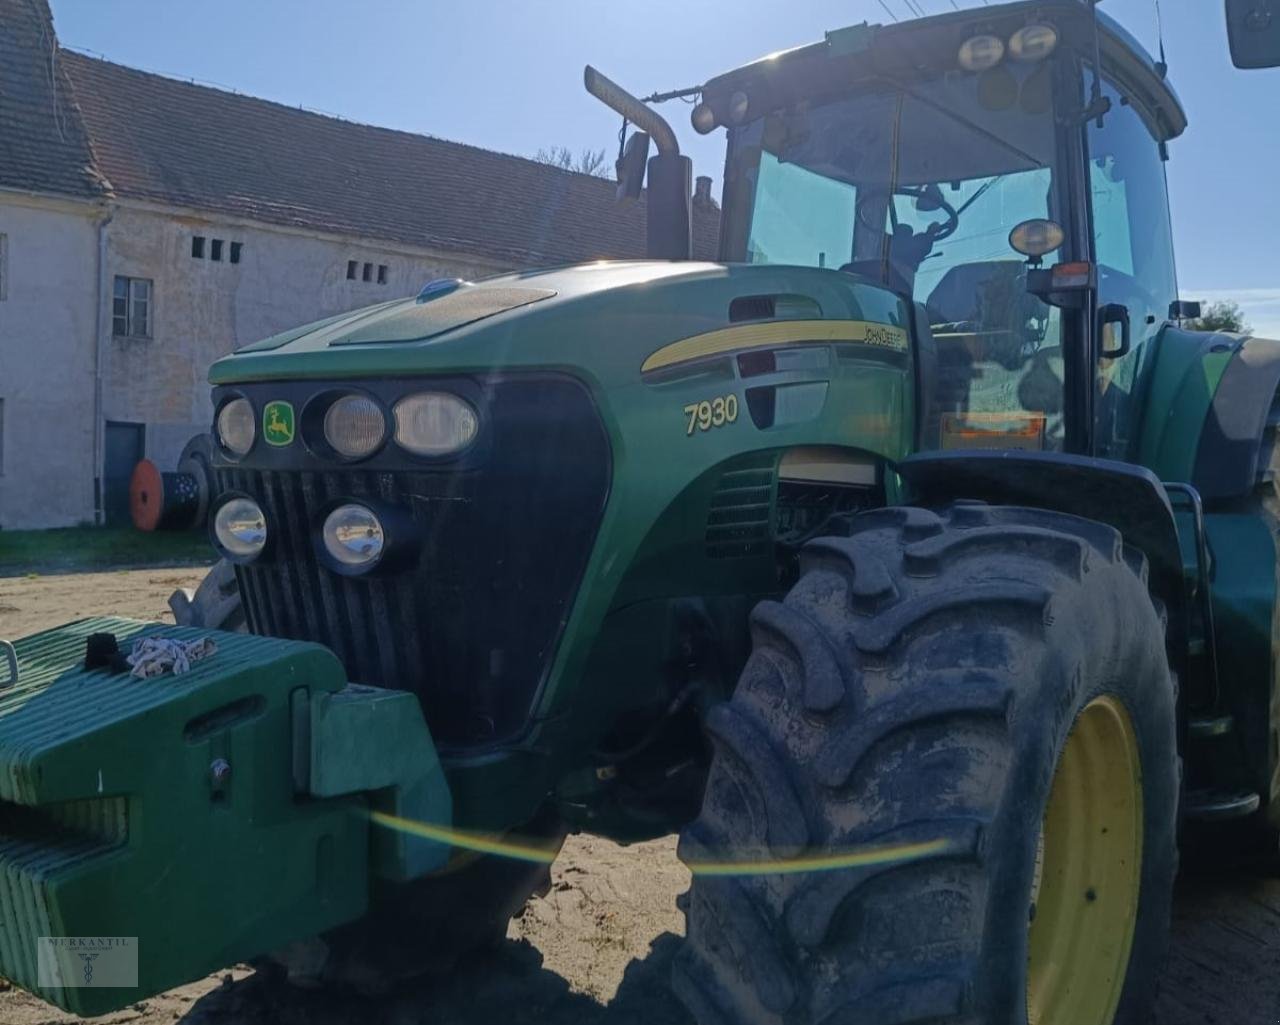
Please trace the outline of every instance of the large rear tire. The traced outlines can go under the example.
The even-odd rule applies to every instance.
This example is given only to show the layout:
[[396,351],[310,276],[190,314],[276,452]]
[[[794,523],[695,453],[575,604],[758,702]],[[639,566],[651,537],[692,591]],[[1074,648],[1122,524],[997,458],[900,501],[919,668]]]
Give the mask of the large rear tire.
[[[959,502],[940,514],[917,508],[884,509],[851,519],[846,536],[818,539],[802,551],[802,577],[783,603],[763,602],[753,613],[754,650],[732,699],[707,717],[715,751],[701,814],[681,837],[680,854],[694,872],[687,910],[687,940],[674,965],[674,987],[701,1025],[976,1023],[1001,1025],[1127,1025],[1147,1021],[1168,937],[1179,777],[1175,732],[1175,690],[1166,658],[1162,618],[1147,592],[1145,563],[1109,526],[1049,512]],[[857,858],[873,847],[888,849],[878,861]]]

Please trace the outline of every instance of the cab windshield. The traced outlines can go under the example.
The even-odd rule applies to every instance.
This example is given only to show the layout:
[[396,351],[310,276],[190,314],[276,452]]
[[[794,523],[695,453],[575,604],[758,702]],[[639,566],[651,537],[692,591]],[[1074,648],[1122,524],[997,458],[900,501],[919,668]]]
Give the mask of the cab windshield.
[[[1035,65],[1005,64],[981,74],[956,71],[929,82],[906,84],[882,81],[854,95],[770,115],[731,133],[726,194],[728,259],[828,267],[870,277],[913,298],[919,312],[921,360],[937,367],[926,395],[924,448],[1062,448],[1063,376],[1059,313],[1026,291],[1027,260],[1009,245],[1010,230],[1030,218],[1060,222],[1053,110],[1053,63]],[[1047,266],[1063,256],[1056,252],[1044,258]]]

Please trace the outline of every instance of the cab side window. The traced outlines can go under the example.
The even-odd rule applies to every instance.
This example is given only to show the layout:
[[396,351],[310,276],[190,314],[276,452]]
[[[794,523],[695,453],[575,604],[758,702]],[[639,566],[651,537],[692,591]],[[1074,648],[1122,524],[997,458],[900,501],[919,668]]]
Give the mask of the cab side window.
[[1096,455],[1129,460],[1136,437],[1146,381],[1154,356],[1154,342],[1167,317],[1169,305],[1177,295],[1165,170],[1157,141],[1136,109],[1122,102],[1122,96],[1110,82],[1105,84],[1105,94],[1112,102],[1101,129],[1090,121],[1087,138],[1095,253],[1099,269],[1099,304],[1116,303],[1128,308],[1133,346],[1128,354],[1118,359],[1099,359],[1096,370],[1094,429]]

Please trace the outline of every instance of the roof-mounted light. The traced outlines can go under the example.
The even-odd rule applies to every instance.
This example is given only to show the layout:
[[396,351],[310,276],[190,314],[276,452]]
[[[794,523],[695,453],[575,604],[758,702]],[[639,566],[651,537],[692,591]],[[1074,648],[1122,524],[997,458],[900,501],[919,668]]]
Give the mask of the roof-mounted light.
[[1045,59],[1056,49],[1059,37],[1056,29],[1050,25],[1034,24],[1023,27],[1013,34],[1009,41],[1008,52],[1011,59],[1024,62],[1033,62]]
[[1005,54],[1005,44],[998,36],[985,34],[972,37],[963,43],[958,54],[958,62],[963,69],[973,72],[985,71],[999,64]]
[[709,104],[704,102],[696,105],[691,112],[691,122],[694,129],[700,134],[706,135],[716,128],[716,116]]

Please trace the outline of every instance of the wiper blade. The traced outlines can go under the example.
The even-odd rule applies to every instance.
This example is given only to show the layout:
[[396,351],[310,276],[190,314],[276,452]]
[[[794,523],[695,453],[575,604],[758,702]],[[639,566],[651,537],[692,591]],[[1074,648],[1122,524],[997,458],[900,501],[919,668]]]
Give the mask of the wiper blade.
[[964,203],[956,210],[957,219],[989,190],[1006,176],[1002,174],[991,178],[986,182]]

